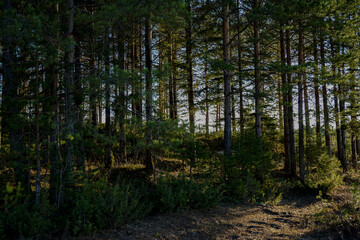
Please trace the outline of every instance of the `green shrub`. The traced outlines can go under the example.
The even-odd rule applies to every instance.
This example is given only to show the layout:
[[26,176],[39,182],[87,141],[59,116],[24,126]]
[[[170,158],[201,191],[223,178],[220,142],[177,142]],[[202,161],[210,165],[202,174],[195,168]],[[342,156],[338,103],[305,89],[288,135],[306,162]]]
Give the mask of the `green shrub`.
[[24,191],[20,184],[12,186],[8,183],[2,193],[2,199],[4,208],[0,216],[0,236],[8,238],[27,238],[36,236],[38,238],[46,238],[53,227],[50,217],[54,212],[54,210],[49,203],[47,193],[44,189],[42,192],[39,205],[34,205],[31,199],[25,196]]
[[343,182],[342,176],[340,175],[341,169],[340,167],[341,165],[338,159],[334,156],[330,157],[327,153],[323,153],[311,167],[309,174],[309,178],[307,184],[309,187],[317,190],[322,191],[322,194],[326,194],[337,186]]
[[327,152],[327,149],[324,147],[319,147],[317,144],[316,140],[316,136],[315,134],[311,134],[308,139],[309,141],[306,142],[305,152],[306,160],[307,161],[309,165],[311,165],[315,164],[320,156],[326,152]]
[[225,187],[226,199],[229,201],[241,201],[246,199],[252,202],[260,201],[264,197],[264,193],[261,187],[261,183],[250,170],[246,171],[242,171],[241,176],[240,174],[235,177],[234,175],[225,183]]
[[266,201],[269,196],[274,194],[269,191],[269,184],[271,177],[271,172],[274,168],[275,164],[274,158],[274,151],[271,145],[263,139],[262,141],[251,134],[245,134],[234,140],[234,154],[230,157],[223,157],[224,169],[223,180],[225,184],[226,196],[229,201],[250,200],[251,202]]
[[80,191],[75,195],[75,205],[71,212],[71,218],[74,222],[72,224],[74,234],[95,232],[102,229],[109,228],[115,228],[126,222],[146,216],[151,211],[152,206],[145,198],[145,191],[144,186],[136,187],[131,183],[118,183],[114,185],[109,184],[103,181],[99,181],[94,183],[88,183],[87,181]]
[[335,234],[336,239],[360,239],[360,213],[359,209],[360,205],[360,185],[358,181],[358,175],[354,175],[350,171],[345,174],[345,176],[354,182],[349,186],[344,185],[339,188],[341,192],[342,196],[340,201],[334,201],[334,199],[330,200],[326,199],[322,199],[325,203],[321,209],[314,214],[314,220],[317,224],[316,228],[320,231],[328,230],[332,230],[336,229],[337,237]]
[[203,208],[209,208],[218,204],[222,200],[222,195],[221,186],[215,186],[208,182],[200,183],[196,182],[192,179],[188,179],[183,176],[175,177],[170,177],[168,176],[160,178],[157,185],[156,184],[155,198],[158,202],[157,204],[157,208],[160,212],[171,211],[175,211],[192,208],[196,209]]

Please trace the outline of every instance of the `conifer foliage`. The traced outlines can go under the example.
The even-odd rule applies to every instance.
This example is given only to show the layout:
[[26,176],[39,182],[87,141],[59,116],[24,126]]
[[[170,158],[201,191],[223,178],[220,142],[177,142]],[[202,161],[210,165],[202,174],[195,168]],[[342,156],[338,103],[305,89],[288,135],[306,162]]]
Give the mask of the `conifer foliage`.
[[[1,4],[0,73],[0,186],[8,186],[0,193],[0,221],[14,221],[20,217],[14,213],[24,207],[39,226],[29,226],[21,222],[18,228],[0,229],[0,237],[17,237],[27,234],[39,235],[41,226],[44,234],[56,234],[46,223],[47,216],[63,210],[64,218],[86,213],[100,221],[100,210],[91,213],[80,201],[91,205],[81,194],[88,194],[93,200],[106,201],[102,188],[111,195],[123,197],[127,194],[135,194],[124,204],[134,210],[145,209],[142,216],[162,207],[157,202],[147,209],[145,205],[168,191],[176,198],[176,194],[170,188],[175,186],[196,199],[196,192],[204,190],[202,197],[220,201],[220,195],[237,191],[237,196],[251,197],[245,178],[252,179],[255,186],[263,186],[272,169],[279,166],[293,179],[297,179],[310,188],[333,185],[320,178],[317,169],[325,160],[345,171],[358,168],[360,156],[359,116],[360,42],[360,0],[327,1],[283,0],[61,0],[38,1],[3,0]],[[91,232],[91,219],[77,224],[72,233]],[[53,221],[59,229],[67,229],[64,223]],[[168,177],[167,172],[177,172],[179,179]],[[172,209],[181,201],[172,199],[176,204],[165,203]],[[145,193],[150,189],[157,194],[149,196]],[[124,219],[116,219],[116,223],[125,223]],[[200,206],[202,201],[190,199]],[[142,188],[136,188],[138,180]]]

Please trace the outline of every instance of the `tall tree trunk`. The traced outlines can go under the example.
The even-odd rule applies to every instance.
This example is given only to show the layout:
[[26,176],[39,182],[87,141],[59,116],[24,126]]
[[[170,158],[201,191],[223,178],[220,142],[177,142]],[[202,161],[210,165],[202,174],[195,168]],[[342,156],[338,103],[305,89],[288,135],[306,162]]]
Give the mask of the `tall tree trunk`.
[[356,147],[356,137],[354,133],[352,131],[351,134],[351,150],[352,154],[351,155],[351,160],[352,166],[355,170],[357,166]]
[[74,142],[73,140],[75,135],[74,126],[75,119],[74,90],[74,55],[73,32],[74,10],[74,0],[67,0],[67,18],[66,16],[67,24],[66,37],[69,42],[65,51],[65,71],[64,75],[65,87],[65,101],[66,127],[65,131],[66,141],[66,158],[64,174],[66,184],[72,184],[74,156]]
[[341,135],[342,151],[342,155],[343,167],[344,171],[347,171],[348,165],[347,161],[346,146],[346,132],[345,113],[345,102],[343,98],[344,98],[344,92],[343,88],[344,88],[341,84],[340,86],[340,95],[341,93],[340,100],[340,104],[341,126]]
[[335,104],[334,109],[335,120],[336,128],[337,141],[338,157],[339,161],[342,163],[344,162],[343,157],[343,151],[342,147],[343,147],[341,135],[340,123],[339,108],[338,94],[338,89],[336,86],[336,84],[334,84],[334,100]]
[[[48,114],[47,124],[48,128],[49,140],[49,159],[50,165],[49,194],[50,202],[55,203],[58,208],[60,205],[61,186],[60,183],[60,171],[61,173],[59,158],[60,154],[59,153],[60,146],[59,135],[59,110],[58,87],[58,74],[57,69],[59,68],[58,55],[59,50],[57,45],[54,42],[50,47],[49,55],[46,58],[48,65],[46,65],[45,78],[46,79],[47,93],[48,104],[44,106],[46,106]],[[56,3],[54,7],[55,9],[55,17],[58,21],[59,17],[59,3]],[[57,32],[54,38],[58,37],[59,33]]]
[[[98,122],[97,107],[97,90],[99,87],[95,80],[96,76],[97,65],[96,62],[96,47],[95,28],[94,23],[92,23],[92,27],[90,33],[90,45],[92,50],[91,55],[89,60],[90,66],[90,74],[92,78],[90,82],[90,110],[91,120],[93,127],[97,127]],[[94,13],[94,9],[92,9],[91,11],[93,15]]]
[[13,10],[11,0],[4,0],[2,7],[2,13],[3,17],[2,22],[2,29],[4,32],[2,33],[3,53],[3,89],[2,118],[3,130],[8,129],[11,157],[11,161],[16,162],[15,173],[15,181],[21,183],[23,187],[27,186],[28,182],[27,178],[28,174],[27,166],[27,162],[24,156],[25,152],[25,146],[23,138],[22,123],[22,118],[20,113],[22,108],[19,98],[18,90],[20,86],[20,76],[22,75],[16,73],[16,63],[14,60],[14,51],[16,48],[13,34],[10,29],[14,27],[14,22],[11,11]]
[[316,35],[314,35],[314,53],[313,51],[314,59],[314,64],[315,62],[314,69],[314,81],[315,101],[315,105],[316,125],[316,139],[317,147],[320,148],[321,146],[321,133],[320,112],[320,108],[319,89],[319,79],[318,60],[318,55],[317,42]]
[[[119,118],[118,122],[119,122],[120,142],[121,154],[120,152],[121,160],[126,160],[126,145],[125,128],[126,112],[127,104],[126,106],[125,85],[125,79],[121,79],[119,85],[119,94],[115,107],[116,114],[117,114]],[[118,44],[118,62],[120,70],[123,71],[125,70],[125,42],[123,38],[119,33],[118,39],[119,39]],[[122,29],[120,26],[119,32],[121,33]]]
[[132,52],[131,67],[133,76],[132,85],[133,102],[132,103],[133,116],[134,116],[136,120],[136,124],[137,124],[141,125],[142,121],[142,106],[141,87],[141,82],[140,77],[138,72],[139,62],[139,57],[138,55],[139,51],[138,49],[142,47],[140,46],[139,46],[137,34],[138,30],[138,25],[133,23],[132,45]]
[[105,31],[105,38],[106,38],[104,46],[105,58],[104,60],[105,64],[105,74],[106,72],[105,81],[105,134],[108,139],[109,142],[106,144],[105,149],[105,168],[107,169],[111,169],[112,165],[112,147],[110,141],[111,134],[110,101],[111,94],[110,83],[110,43],[108,39],[109,37],[108,31]]
[[[343,154],[341,132],[340,125],[339,106],[339,102],[338,98],[339,92],[339,84],[335,84],[338,82],[339,74],[337,74],[336,69],[335,63],[332,63],[332,73],[334,80],[333,92],[334,100],[334,112],[335,122],[337,141],[337,147],[338,151],[337,156],[340,162],[343,163]],[[331,50],[332,58],[334,58],[335,52],[333,42],[331,45]]]
[[[192,24],[191,17],[192,16],[189,16],[187,20],[187,25],[185,30],[186,32],[186,53],[187,85],[188,99],[189,111],[189,115],[190,131],[193,135],[194,134],[195,128],[195,108],[194,99],[193,84],[192,53]],[[189,15],[191,15],[191,0],[186,0],[187,7],[189,14]]]
[[[259,21],[257,17],[254,17],[253,24],[254,36],[253,34],[254,40],[254,55],[255,83],[255,124],[256,136],[260,139],[262,135],[261,116],[261,110],[262,106],[261,95],[261,89],[260,68],[260,46],[259,31],[260,33]],[[255,12],[258,7],[258,0],[253,0],[253,9]]]
[[137,32],[138,58],[138,63],[139,75],[138,79],[137,90],[139,97],[137,103],[138,106],[136,107],[139,109],[138,118],[140,118],[140,124],[142,124],[143,108],[142,104],[143,100],[143,94],[142,96],[143,88],[143,74],[144,68],[142,56],[142,39],[143,39],[141,26],[139,23],[137,26]]
[[278,95],[277,93],[278,101],[278,106],[279,122],[279,126],[280,132],[281,134],[284,130],[283,125],[284,118],[282,106],[282,84],[281,75],[279,75],[277,83]]
[[40,79],[39,72],[39,67],[40,69],[39,62],[38,63],[39,58],[38,53],[36,53],[36,70],[35,91],[35,97],[36,101],[35,106],[35,111],[36,131],[36,139],[35,143],[36,155],[36,174],[35,195],[35,204],[39,204],[40,200],[41,184],[41,170],[40,149],[40,128],[39,107],[39,77]]
[[[236,100],[234,95],[235,91],[235,84],[233,80],[232,82],[231,76],[231,72],[230,75],[230,79],[231,87],[230,91],[231,95],[231,115],[232,127],[232,131],[236,131],[236,121],[235,104]],[[229,44],[229,52],[230,50],[229,57],[229,62],[230,64],[231,57],[232,55],[230,43]],[[229,35],[229,40],[230,38],[230,33]]]
[[[288,71],[287,75],[287,79],[288,101],[288,120],[289,134],[290,156],[290,162],[291,176],[294,177],[296,176],[296,158],[295,143],[294,130],[293,109],[293,101],[292,92],[293,86],[292,79],[292,75],[291,71]],[[286,49],[287,61],[287,65],[290,69],[291,65],[291,50],[290,33],[289,29],[286,29],[285,36],[286,34]],[[287,25],[290,25],[290,21],[287,21]]]
[[[130,44],[130,51],[131,71],[131,96],[132,96],[130,100],[131,102],[132,117],[131,119],[133,124],[138,125],[140,120],[138,115],[139,113],[137,107],[137,100],[139,97],[137,90],[137,77],[138,77],[136,69],[137,65],[137,49],[135,29],[134,24],[135,26],[134,17],[131,21],[132,28],[131,33],[130,40],[129,38]],[[138,128],[135,128],[133,134],[132,133],[130,137],[131,147],[132,145],[131,156],[133,157],[133,161],[137,161],[138,159],[138,155],[139,153],[136,147],[137,143],[136,135],[137,135]]]
[[[306,153],[308,153],[307,150],[309,150],[309,148],[311,140],[311,132],[310,119],[309,100],[308,91],[308,87],[306,73],[304,73],[303,76],[303,84],[304,98],[305,116],[305,124],[306,140]],[[305,59],[305,56],[304,57]]]
[[136,136],[138,133],[138,129],[140,129],[142,124],[141,94],[140,89],[140,79],[138,71],[139,60],[138,53],[138,48],[137,25],[133,18],[132,22],[132,26],[131,47],[132,47],[131,52],[131,67],[132,79],[131,83],[132,97],[132,116],[135,121],[134,124],[139,127],[134,128],[135,133],[131,137],[131,143],[133,147],[133,151],[132,152],[134,160],[137,161],[139,158],[140,151],[136,147],[138,141],[137,140]]
[[172,54],[173,54],[172,59],[172,65],[171,70],[172,74],[171,79],[172,77],[172,92],[174,104],[173,113],[175,119],[178,119],[178,108],[177,103],[178,105],[177,94],[177,79],[176,75],[177,71],[176,63],[177,59],[177,54],[176,43],[175,39],[173,39],[173,43]]
[[[225,146],[224,155],[229,157],[231,154],[231,97],[231,74],[229,69],[224,69],[224,95],[225,99],[224,106],[224,116],[225,120],[224,135],[224,148]],[[230,40],[229,27],[230,29],[229,22],[229,4],[225,4],[223,7],[223,52],[225,65],[228,66],[230,63],[230,46],[229,44]]]
[[209,88],[208,71],[208,64],[206,59],[204,69],[205,87],[205,126],[206,134],[208,137],[209,133]]
[[289,132],[289,115],[288,110],[289,106],[288,99],[288,85],[286,77],[287,77],[285,69],[286,63],[285,49],[285,45],[284,30],[280,28],[280,55],[282,67],[281,77],[282,83],[282,87],[283,107],[283,111],[284,115],[283,119],[284,129],[284,149],[285,161],[284,168],[286,171],[290,171],[290,153]]
[[351,162],[354,169],[358,168],[357,167],[356,143],[356,139],[358,130],[357,123],[357,109],[358,107],[356,103],[356,95],[357,97],[356,88],[356,76],[355,69],[357,69],[357,67],[356,63],[352,62],[351,61],[349,71],[350,77],[349,81],[350,87],[350,95],[349,99],[350,103],[350,107],[351,123],[350,122],[351,130],[351,149],[352,153],[351,158]]
[[220,102],[221,98],[220,85],[220,81],[217,81],[217,85],[216,87],[217,91],[216,102],[216,117],[215,121],[216,131],[217,132],[221,131],[221,104]]
[[325,53],[324,40],[325,39],[321,38],[320,43],[320,47],[321,67],[321,74],[323,99],[324,115],[325,135],[325,137],[326,145],[329,156],[331,156],[331,146],[330,142],[329,123],[329,113],[328,106],[327,93],[327,89],[325,76],[327,69],[326,71],[325,60]]
[[[146,141],[147,145],[150,145],[152,141],[152,128],[150,124],[152,120],[153,105],[152,92],[152,39],[151,16],[151,12],[150,9],[146,18],[145,37],[145,46],[146,68],[146,120],[147,126]],[[154,170],[154,166],[153,166],[151,150],[147,148],[146,153],[145,165],[147,170]]]
[[131,40],[131,71],[132,75],[131,82],[131,90],[132,96],[131,100],[132,112],[132,117],[137,120],[138,111],[137,106],[137,98],[139,97],[137,91],[137,74],[136,70],[137,64],[137,47],[136,43],[134,23],[134,19],[133,18],[131,23],[132,27],[132,31],[131,36],[130,42]]
[[[98,123],[101,124],[103,123],[102,119],[103,113],[102,115],[103,111],[103,95],[100,93],[102,93],[104,89],[103,88],[103,84],[101,83],[100,82],[99,89],[100,94],[98,96]],[[100,62],[100,59],[99,60]]]
[[239,114],[240,131],[242,135],[244,132],[244,107],[243,92],[243,88],[242,69],[242,55],[241,38],[240,33],[241,29],[240,14],[240,0],[237,0],[237,29],[238,33],[237,37],[237,41],[238,61],[238,71],[239,91],[239,99],[240,103]]
[[[347,153],[346,144],[346,122],[345,103],[345,96],[344,85],[345,84],[341,83],[339,85],[340,111],[341,136],[342,150],[342,166],[344,171],[347,171],[348,169]],[[345,74],[344,65],[342,68],[342,75],[345,76]]]
[[75,71],[74,82],[75,90],[74,95],[75,93],[74,100],[75,106],[76,108],[77,116],[75,128],[77,133],[79,133],[79,136],[77,140],[77,159],[76,164],[77,170],[82,170],[80,171],[85,172],[85,151],[84,147],[83,124],[83,111],[82,106],[84,97],[83,92],[82,84],[81,81],[82,77],[81,72],[81,52],[80,43],[79,39],[76,39],[75,52]]
[[236,100],[234,95],[235,91],[235,88],[233,80],[231,83],[231,112],[232,119],[231,117],[232,121],[232,129],[235,133],[236,129],[236,119],[235,104]]
[[[165,108],[166,104],[164,104],[164,95],[167,95],[165,94],[164,93],[165,86],[164,81],[165,83],[164,78],[162,75],[159,79],[158,87],[159,103],[158,118],[161,119],[165,119]],[[159,53],[158,62],[159,67],[158,67],[160,72],[163,72],[164,70],[164,65],[165,59],[164,55],[160,49]],[[162,40],[161,35],[159,35],[159,42],[163,41]],[[171,84],[171,82],[169,79],[169,84]],[[169,94],[171,94],[171,92],[169,89]],[[169,104],[169,105],[171,109],[171,104]]]
[[300,178],[303,183],[304,183],[305,179],[305,173],[304,152],[304,130],[303,117],[304,119],[303,112],[303,73],[301,67],[301,66],[304,62],[303,51],[303,35],[302,22],[300,19],[299,28],[299,36],[298,57],[298,64],[300,67],[299,77],[298,82],[298,106],[299,128],[299,160]]
[[170,77],[169,80],[169,96],[170,118],[173,120],[177,119],[177,113],[176,98],[177,100],[176,87],[175,68],[175,62],[174,64],[176,53],[174,44],[174,40],[172,37],[172,32],[169,32],[169,45],[168,62],[170,63],[171,71]]

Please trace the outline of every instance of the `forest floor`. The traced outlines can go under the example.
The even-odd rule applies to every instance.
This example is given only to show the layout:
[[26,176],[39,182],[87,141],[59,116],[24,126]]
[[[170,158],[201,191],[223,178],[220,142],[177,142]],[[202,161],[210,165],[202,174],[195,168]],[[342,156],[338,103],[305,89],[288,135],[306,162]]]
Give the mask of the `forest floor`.
[[280,202],[276,205],[266,205],[242,203],[240,204],[224,204],[209,210],[191,210],[174,213],[170,213],[153,216],[125,225],[117,230],[111,230],[105,231],[94,236],[82,238],[87,240],[106,239],[124,239],[128,240],[139,239],[155,239],[159,240],[170,239],[179,240],[224,239],[357,239],[350,236],[345,238],[339,228],[331,228],[329,225],[323,224],[314,216],[324,214],[324,218],[326,211],[337,211],[334,207],[338,203],[346,201],[349,197],[349,190],[343,188],[336,191],[325,200],[317,198],[316,196],[294,191],[285,194]]

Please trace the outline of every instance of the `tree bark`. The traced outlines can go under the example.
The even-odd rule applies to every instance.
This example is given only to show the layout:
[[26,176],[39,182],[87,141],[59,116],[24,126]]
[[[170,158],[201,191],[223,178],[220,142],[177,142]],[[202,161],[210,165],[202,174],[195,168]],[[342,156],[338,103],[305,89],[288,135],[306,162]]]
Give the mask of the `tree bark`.
[[[59,50],[57,45],[54,42],[50,47],[49,55],[47,57],[47,61],[48,65],[46,67],[45,76],[47,85],[47,93],[48,105],[46,105],[47,110],[48,114],[48,122],[47,122],[49,138],[49,157],[50,167],[49,194],[50,202],[55,204],[59,209],[60,203],[61,188],[60,181],[60,177],[59,148],[60,150],[59,141],[59,110],[58,87],[58,74],[57,69],[59,68],[58,64],[58,52]],[[55,18],[59,20],[59,5],[57,2],[54,7],[55,9]],[[53,38],[58,37],[58,31]]]
[[304,119],[303,112],[303,73],[301,67],[301,66],[304,62],[303,51],[303,35],[302,22],[300,19],[299,28],[299,36],[298,57],[298,64],[300,67],[300,71],[298,77],[298,106],[299,134],[299,163],[300,175],[300,179],[304,184],[305,178],[305,172],[304,151],[304,130],[303,117]]
[[[341,83],[339,85],[340,111],[341,136],[342,150],[342,166],[344,171],[347,171],[348,169],[347,153],[346,144],[346,122],[345,103],[345,96],[344,85],[345,84]],[[342,75],[344,76],[345,74],[344,65],[342,68]]]
[[[292,75],[291,70],[288,70],[287,74],[287,78],[288,102],[288,118],[289,134],[290,156],[290,162],[291,176],[294,177],[296,176],[296,158],[295,143],[294,130],[293,109],[293,105],[292,88],[293,90]],[[289,69],[291,66],[291,50],[290,33],[289,29],[286,29],[285,36],[286,34],[286,45],[287,65]],[[290,25],[290,22],[288,20],[287,25]]]
[[216,87],[217,91],[216,102],[216,113],[215,124],[216,132],[222,131],[221,130],[221,104],[220,102],[221,98],[220,85],[220,81],[217,81]]
[[[149,147],[152,141],[152,128],[150,124],[152,120],[153,105],[152,92],[152,40],[151,17],[151,12],[150,9],[146,17],[145,36],[145,46],[146,68],[146,121],[147,125],[146,142]],[[147,170],[154,170],[154,166],[153,166],[151,150],[147,147],[146,154],[145,165]]]
[[285,159],[284,168],[286,171],[290,171],[290,152],[289,133],[289,115],[288,110],[289,106],[288,99],[288,85],[286,77],[287,77],[285,69],[286,63],[285,49],[285,45],[284,30],[280,28],[280,56],[282,67],[281,77],[282,83],[282,89],[283,105],[283,109],[284,139],[284,151]]
[[105,147],[105,168],[109,170],[112,166],[112,147],[110,142],[111,142],[111,131],[110,100],[111,95],[110,76],[110,43],[108,39],[109,35],[108,31],[105,31],[105,37],[106,39],[104,43],[105,45],[105,52],[105,60],[104,58],[105,66],[105,74],[106,72],[105,81],[105,134],[108,139],[107,140],[108,142]]
[[66,122],[66,127],[65,131],[66,135],[66,158],[64,174],[66,184],[72,184],[73,171],[74,157],[74,139],[75,135],[74,126],[75,119],[74,112],[75,114],[74,93],[74,55],[73,32],[74,10],[74,0],[67,0],[67,16],[66,18],[67,22],[66,39],[68,42],[67,48],[65,50],[65,71],[64,75],[65,87],[65,101],[66,114],[65,118]]
[[350,87],[350,95],[349,97],[350,105],[351,125],[350,123],[351,129],[351,149],[352,153],[351,158],[352,167],[355,169],[357,168],[357,164],[356,143],[356,136],[358,131],[357,126],[357,112],[356,95],[357,97],[356,88],[356,76],[355,69],[357,69],[357,67],[355,63],[351,62],[349,67],[350,67],[349,71],[350,77],[349,81]]
[[35,195],[35,204],[38,205],[40,201],[41,185],[41,169],[40,148],[40,128],[39,107],[39,77],[40,79],[39,72],[39,61],[38,63],[39,57],[37,52],[36,54],[36,72],[35,91],[35,95],[36,101],[35,106],[36,136],[35,146],[36,154],[36,174]]
[[77,116],[75,128],[79,135],[77,142],[77,159],[76,164],[77,170],[81,170],[85,174],[85,151],[84,147],[83,126],[83,112],[82,105],[84,100],[83,89],[81,81],[82,77],[81,70],[81,48],[79,39],[76,39],[75,52],[75,73],[74,80],[75,92],[74,101],[76,109]]
[[174,48],[176,47],[174,43],[174,39],[172,37],[172,32],[169,32],[169,47],[168,60],[170,64],[171,70],[171,72],[169,82],[169,97],[170,117],[172,120],[176,120],[178,116],[177,115],[177,90],[176,92],[177,86],[175,74],[175,63],[176,51]]
[[[90,65],[90,74],[92,78],[90,82],[90,110],[91,120],[92,126],[96,128],[98,123],[97,106],[97,94],[98,84],[96,84],[96,72],[97,68],[96,61],[96,47],[95,28],[94,23],[92,23],[92,27],[90,33],[90,44],[92,51],[89,61]],[[92,14],[94,14],[94,10],[92,8],[91,10]]]
[[314,53],[313,51],[314,59],[314,64],[315,62],[314,69],[314,83],[315,101],[315,105],[316,125],[316,139],[317,147],[320,148],[321,146],[321,133],[320,110],[319,88],[319,78],[318,59],[318,55],[317,42],[316,35],[314,35]]
[[[305,73],[303,73],[303,85],[304,99],[305,117],[305,127],[306,139],[305,137],[306,143],[306,151],[304,152],[308,153],[308,147],[310,146],[311,138],[311,134],[310,117],[309,102],[308,89],[307,78]],[[304,58],[305,60],[305,55]]]
[[334,86],[334,104],[335,102],[334,110],[336,129],[337,140],[338,158],[341,163],[343,163],[344,162],[343,157],[343,151],[342,146],[343,148],[341,133],[340,124],[339,107],[338,94],[339,94],[337,85],[335,83]]
[[326,71],[325,60],[325,53],[324,40],[325,39],[321,38],[320,43],[320,49],[321,65],[321,69],[322,91],[323,98],[324,116],[325,136],[326,145],[329,156],[331,156],[331,146],[330,142],[329,123],[329,112],[328,108],[327,89],[325,75]]
[[29,183],[27,179],[28,175],[27,162],[24,155],[25,153],[25,146],[23,138],[22,122],[21,111],[22,107],[19,98],[18,90],[20,86],[20,78],[21,74],[17,74],[16,69],[16,65],[14,53],[14,49],[16,49],[13,33],[8,30],[14,27],[14,18],[10,16],[13,9],[11,0],[6,0],[3,2],[2,11],[3,16],[2,23],[2,28],[5,33],[2,33],[3,53],[3,85],[2,122],[3,126],[2,129],[8,131],[11,156],[11,161],[16,162],[15,173],[15,181],[21,183],[25,190]]
[[[253,33],[254,41],[254,67],[255,71],[254,75],[255,79],[255,127],[257,139],[262,137],[261,114],[262,103],[261,98],[261,89],[260,68],[260,45],[259,32],[260,28],[259,25],[259,21],[257,17],[254,17],[253,24],[254,35]],[[253,10],[256,10],[258,7],[258,0],[253,0]]]
[[231,110],[232,127],[232,131],[236,132],[236,119],[235,104],[236,100],[235,99],[234,92],[235,94],[235,88],[234,83],[235,82],[231,81]]
[[209,88],[208,71],[208,64],[206,59],[205,64],[204,70],[205,86],[205,125],[206,135],[209,136]]
[[[165,89],[165,80],[163,76],[162,75],[159,79],[158,88],[159,101],[158,112],[158,116],[160,120],[166,119],[165,116],[165,108],[166,104],[164,104],[164,99],[167,99],[163,96],[167,94],[165,93],[164,95]],[[164,67],[165,57],[162,51],[160,49],[158,59],[159,71],[162,72],[164,71]],[[159,34],[159,42],[163,41],[161,37],[162,35]],[[170,92],[171,87],[170,85],[169,88],[169,95],[171,94],[171,90]],[[169,103],[169,108],[171,108],[171,103]],[[169,79],[169,86],[171,83],[171,81]]]
[[141,77],[140,77],[138,72],[139,62],[139,57],[138,53],[141,46],[139,46],[137,34],[138,30],[138,25],[133,22],[132,44],[131,59],[131,67],[133,76],[132,83],[132,91],[133,97],[132,106],[133,116],[134,116],[136,120],[136,124],[139,124],[140,127],[142,123],[142,106],[141,85]]
[[225,99],[224,106],[224,115],[225,119],[224,134],[224,148],[225,146],[224,155],[229,157],[231,154],[231,111],[231,74],[229,69],[230,61],[230,46],[229,44],[230,40],[230,36],[229,32],[230,28],[229,23],[229,4],[225,4],[223,7],[223,51],[225,67],[224,72],[224,95]]
[[[343,148],[342,142],[340,125],[339,106],[339,101],[338,97],[339,93],[339,84],[337,84],[339,75],[338,73],[337,75],[335,63],[332,63],[332,73],[334,80],[333,92],[334,100],[334,112],[335,122],[337,141],[337,149],[338,151],[337,156],[340,162],[342,163],[344,162],[343,157],[343,151],[342,146]],[[332,58],[334,58],[335,52],[333,43],[332,42],[331,47]]]
[[[115,107],[116,114],[118,117],[119,126],[120,138],[120,149],[121,153],[120,154],[121,160],[126,160],[126,143],[125,130],[126,110],[125,81],[125,79],[121,79],[119,85],[119,93]],[[123,71],[125,70],[125,42],[123,38],[119,34],[118,39],[118,62],[120,70]],[[120,27],[119,32],[121,32],[122,28]]]
[[240,34],[241,28],[240,23],[241,25],[240,18],[240,0],[237,0],[237,29],[238,33],[237,40],[238,62],[238,72],[239,92],[239,101],[240,101],[239,105],[240,105],[239,111],[239,115],[240,133],[243,134],[244,132],[244,124],[245,126],[244,119],[244,107],[243,92],[243,88],[242,69],[242,54],[241,39]]
[[[185,30],[186,34],[186,53],[187,85],[188,100],[189,110],[189,115],[190,131],[193,135],[194,134],[195,130],[195,107],[194,100],[193,81],[192,50],[192,25],[191,16],[190,16],[189,16],[187,20],[187,25]],[[192,15],[191,14],[191,0],[186,0],[187,8],[189,15]]]

